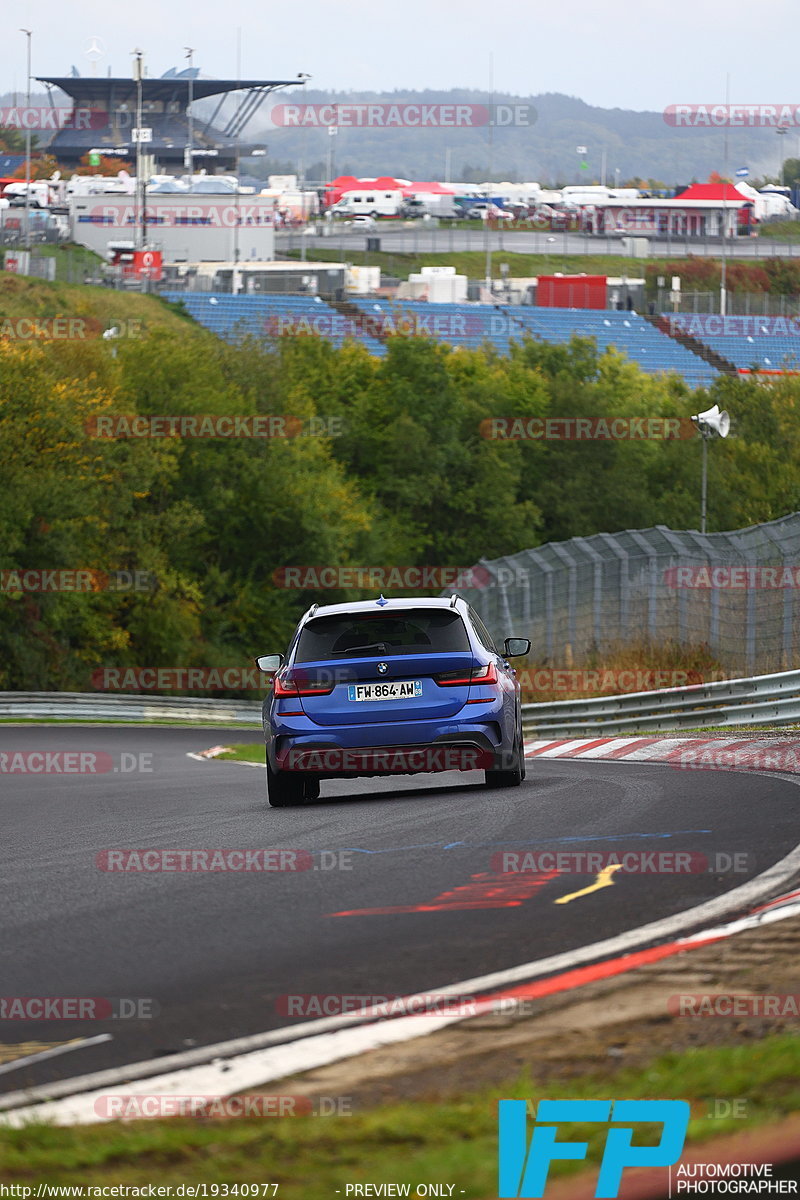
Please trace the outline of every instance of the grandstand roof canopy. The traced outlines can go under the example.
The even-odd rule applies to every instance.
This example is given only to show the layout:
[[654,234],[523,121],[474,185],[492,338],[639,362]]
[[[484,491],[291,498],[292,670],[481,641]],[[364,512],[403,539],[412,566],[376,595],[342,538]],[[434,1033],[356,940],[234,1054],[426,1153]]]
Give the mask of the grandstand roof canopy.
[[[201,78],[175,77],[167,78],[142,78],[142,96],[144,100],[154,102],[166,102],[185,97],[188,102],[189,93],[195,101],[212,96],[239,91],[270,89],[289,86],[301,86],[301,80],[218,80]],[[137,93],[137,82],[129,77],[37,77],[37,81],[55,86],[74,99],[83,102],[98,102],[106,100],[112,92],[118,100],[126,91],[132,99]]]

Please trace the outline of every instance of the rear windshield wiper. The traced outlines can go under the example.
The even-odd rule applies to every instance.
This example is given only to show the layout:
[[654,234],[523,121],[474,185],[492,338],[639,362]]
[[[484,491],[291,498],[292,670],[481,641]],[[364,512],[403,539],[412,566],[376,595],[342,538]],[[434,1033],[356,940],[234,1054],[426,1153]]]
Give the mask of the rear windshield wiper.
[[387,654],[386,644],[381,642],[364,646],[352,647],[342,650],[332,652],[334,653],[344,655],[364,653],[370,651],[375,651],[381,654]]

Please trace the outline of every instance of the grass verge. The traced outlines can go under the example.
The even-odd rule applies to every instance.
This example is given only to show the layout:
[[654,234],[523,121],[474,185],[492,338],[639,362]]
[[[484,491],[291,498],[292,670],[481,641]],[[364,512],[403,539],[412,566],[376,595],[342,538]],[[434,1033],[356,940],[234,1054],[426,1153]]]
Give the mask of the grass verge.
[[263,741],[258,743],[235,744],[230,750],[215,756],[215,761],[225,760],[232,761],[245,761],[265,764],[265,746]]
[[[18,1130],[0,1129],[4,1181],[18,1183],[92,1184],[277,1183],[280,1199],[325,1200],[343,1194],[346,1183],[409,1183],[433,1180],[455,1185],[452,1195],[479,1200],[496,1194],[497,1102],[500,1098],[542,1099],[535,1062],[505,1085],[380,1107],[344,1115],[265,1119],[173,1118],[66,1128],[37,1124]],[[689,1100],[692,1114],[686,1146],[775,1121],[800,1109],[800,1039],[795,1034],[766,1037],[756,1045],[709,1046],[658,1056],[635,1068],[597,1070],[564,1079],[556,1094],[548,1084],[548,1098],[648,1098]],[[603,1152],[604,1128],[577,1124],[560,1129],[559,1139],[588,1141],[587,1161],[597,1164]],[[744,1116],[716,1115],[720,1096],[744,1101]],[[552,1164],[554,1177],[584,1168],[584,1162]],[[344,1113],[347,1096],[328,1100]]]
[[[492,256],[492,278],[502,279],[500,264],[508,264],[508,274],[512,277],[529,277],[563,271],[573,274],[644,275],[644,266],[663,267],[667,259],[633,260],[629,257],[591,253],[561,254],[557,240],[550,254],[531,254],[505,249],[494,249]],[[421,266],[446,265],[455,267],[458,273],[471,278],[486,278],[486,251],[474,251],[395,253],[389,251],[371,252],[350,247],[344,249],[333,247],[318,248],[314,245],[312,257],[318,261],[346,261],[361,265],[379,265],[385,274],[406,279],[410,273],[419,271]],[[290,250],[280,256],[300,259],[300,251]]]

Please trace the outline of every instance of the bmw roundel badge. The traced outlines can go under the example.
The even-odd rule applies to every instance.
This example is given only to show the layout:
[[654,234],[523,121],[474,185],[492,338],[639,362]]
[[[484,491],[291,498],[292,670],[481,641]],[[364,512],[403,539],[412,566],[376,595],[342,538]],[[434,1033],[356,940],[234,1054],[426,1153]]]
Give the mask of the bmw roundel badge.
[[380,662],[377,666],[377,670],[379,674],[386,674],[388,670],[388,664],[385,662]]

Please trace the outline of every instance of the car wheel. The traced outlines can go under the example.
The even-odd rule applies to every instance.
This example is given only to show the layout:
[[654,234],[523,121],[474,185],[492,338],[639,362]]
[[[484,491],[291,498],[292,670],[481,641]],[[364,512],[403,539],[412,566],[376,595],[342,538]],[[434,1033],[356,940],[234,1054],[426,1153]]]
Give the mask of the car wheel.
[[486,769],[485,774],[485,782],[487,786],[496,788],[515,787],[521,785],[526,773],[522,735],[520,730],[518,735],[515,749],[513,766],[509,769]]
[[[303,774],[295,772],[274,772],[267,761],[266,771],[267,775],[267,795],[270,806],[275,807],[287,807],[300,805],[308,798],[316,798],[319,793],[319,781],[309,781]],[[307,794],[307,788],[312,787],[316,785],[316,796]]]

